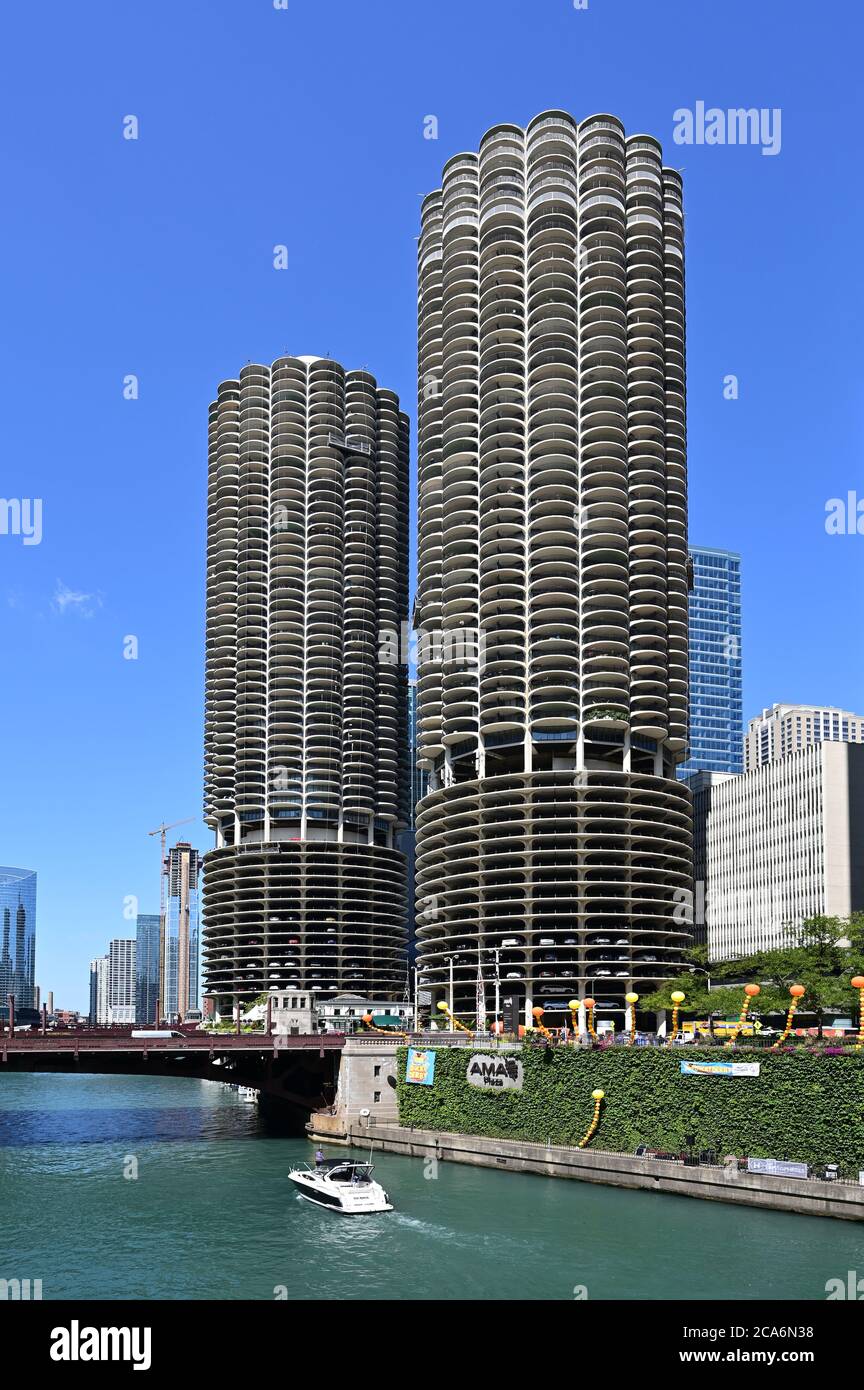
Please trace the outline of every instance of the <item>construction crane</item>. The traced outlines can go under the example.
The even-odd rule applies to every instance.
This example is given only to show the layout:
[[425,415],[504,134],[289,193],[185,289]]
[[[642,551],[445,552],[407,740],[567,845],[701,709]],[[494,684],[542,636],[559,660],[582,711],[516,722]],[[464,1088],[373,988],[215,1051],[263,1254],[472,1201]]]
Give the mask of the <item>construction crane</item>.
[[149,836],[160,835],[161,854],[160,869],[160,922],[164,931],[165,908],[165,883],[167,870],[166,849],[166,832],[179,826],[193,822],[197,818],[191,817],[169,824],[163,824],[148,833]]

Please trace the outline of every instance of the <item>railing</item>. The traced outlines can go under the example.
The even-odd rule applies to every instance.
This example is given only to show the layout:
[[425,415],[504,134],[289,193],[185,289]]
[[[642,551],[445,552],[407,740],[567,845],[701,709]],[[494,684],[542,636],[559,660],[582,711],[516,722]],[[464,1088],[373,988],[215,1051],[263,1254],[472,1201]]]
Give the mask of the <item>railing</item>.
[[312,1049],[341,1050],[345,1043],[345,1035],[341,1033],[289,1034],[247,1033],[243,1034],[216,1033],[172,1038],[133,1038],[128,1035],[92,1036],[81,1034],[60,1037],[48,1035],[6,1036],[0,1038],[0,1051],[4,1060],[8,1053],[67,1053],[116,1051],[131,1052],[166,1051],[216,1052],[230,1050]]

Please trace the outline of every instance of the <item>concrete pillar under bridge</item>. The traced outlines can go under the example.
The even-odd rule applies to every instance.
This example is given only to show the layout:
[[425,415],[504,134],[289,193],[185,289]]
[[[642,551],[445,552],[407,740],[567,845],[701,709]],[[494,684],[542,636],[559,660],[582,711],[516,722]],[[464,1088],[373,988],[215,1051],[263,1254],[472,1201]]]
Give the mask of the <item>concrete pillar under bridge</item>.
[[405,1043],[403,1038],[392,1039],[371,1035],[358,1035],[346,1038],[338,1066],[338,1084],[333,1104],[316,1111],[306,1127],[310,1137],[325,1139],[330,1142],[347,1142],[347,1132],[350,1126],[369,1130],[371,1138],[376,1125],[398,1125],[398,1108],[396,1090],[396,1050]]

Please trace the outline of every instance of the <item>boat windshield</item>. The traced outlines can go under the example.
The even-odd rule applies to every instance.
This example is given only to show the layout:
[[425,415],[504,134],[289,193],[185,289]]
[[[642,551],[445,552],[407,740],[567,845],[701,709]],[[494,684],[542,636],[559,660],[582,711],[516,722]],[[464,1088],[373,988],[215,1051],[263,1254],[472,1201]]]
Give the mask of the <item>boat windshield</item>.
[[318,1171],[329,1180],[340,1182],[361,1183],[367,1183],[371,1182],[372,1165],[370,1164],[332,1160],[319,1165]]

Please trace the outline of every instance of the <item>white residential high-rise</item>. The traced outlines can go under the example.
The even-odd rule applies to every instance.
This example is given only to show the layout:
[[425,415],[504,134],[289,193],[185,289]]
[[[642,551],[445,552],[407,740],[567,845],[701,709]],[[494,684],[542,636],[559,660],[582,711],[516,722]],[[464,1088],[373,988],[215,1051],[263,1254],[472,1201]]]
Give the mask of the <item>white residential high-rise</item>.
[[107,992],[107,1023],[135,1023],[136,938],[130,939],[113,939],[109,944]]
[[841,742],[864,743],[864,717],[830,706],[775,704],[750,721],[744,738],[745,771],[751,770],[813,744],[832,741]]
[[438,1000],[452,989],[458,1012],[475,1014],[478,972],[488,981],[494,960],[529,1022],[533,1004],[565,1021],[569,996],[591,994],[623,1020],[625,989],[647,992],[680,967],[690,934],[678,918],[691,881],[690,796],[675,770],[686,754],[688,710],[688,584],[682,180],[652,136],[626,133],[616,117],[600,114],[579,122],[565,112],[550,110],[527,124],[493,126],[476,151],[457,154],[446,163],[441,187],[424,198],[419,255],[418,753],[430,787],[417,809],[418,942],[422,969]]
[[694,795],[694,828],[697,931],[702,922],[702,903],[710,959],[729,959],[785,944],[790,930],[816,915],[844,917],[864,909],[864,746],[828,741],[811,745],[740,775],[697,773],[688,780]]
[[89,991],[89,1020],[91,1024],[105,1024],[109,1022],[108,999],[109,959],[107,955],[90,960]]

